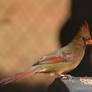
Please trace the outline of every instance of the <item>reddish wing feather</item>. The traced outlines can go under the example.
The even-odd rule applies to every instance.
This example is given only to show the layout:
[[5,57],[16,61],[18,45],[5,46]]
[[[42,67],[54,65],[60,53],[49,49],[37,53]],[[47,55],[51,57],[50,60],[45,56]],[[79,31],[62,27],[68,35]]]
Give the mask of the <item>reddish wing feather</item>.
[[61,58],[59,57],[55,57],[47,59],[46,59],[41,62],[44,63],[42,62],[46,63],[57,63],[61,62]]
[[62,52],[62,55],[56,56],[58,57],[54,57],[48,58],[48,57],[40,61],[33,65],[44,64],[49,63],[47,64],[52,63],[57,63],[64,62],[73,61],[75,55],[73,54],[75,53],[69,52],[64,53],[66,52]]

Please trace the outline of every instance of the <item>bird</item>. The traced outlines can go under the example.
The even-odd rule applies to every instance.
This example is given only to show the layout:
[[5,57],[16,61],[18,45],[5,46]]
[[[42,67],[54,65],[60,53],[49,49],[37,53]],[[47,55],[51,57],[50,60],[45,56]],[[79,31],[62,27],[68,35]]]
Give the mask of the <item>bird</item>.
[[40,58],[40,59],[29,68],[27,69],[23,72],[21,72],[7,78],[5,78],[1,80],[0,79],[0,84],[3,85],[9,84],[10,83],[14,81],[22,78],[23,77],[27,76],[31,76],[37,73],[47,73],[49,74],[62,76],[68,72],[73,70],[74,69],[79,65],[83,58],[85,53],[86,46],[88,45],[92,45],[92,42],[90,33],[89,29],[88,24],[86,21],[81,27],[79,32],[76,35],[72,41],[63,47],[62,47],[56,51]]

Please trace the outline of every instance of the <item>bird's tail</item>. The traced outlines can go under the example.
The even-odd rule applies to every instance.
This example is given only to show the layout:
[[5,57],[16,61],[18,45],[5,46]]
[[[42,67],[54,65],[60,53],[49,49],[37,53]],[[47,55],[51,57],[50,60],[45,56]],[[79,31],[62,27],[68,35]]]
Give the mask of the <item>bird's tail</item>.
[[21,72],[17,74],[4,79],[0,81],[0,85],[5,85],[14,81],[18,79],[22,78],[26,76],[32,75],[36,73],[36,70],[33,70],[29,71]]

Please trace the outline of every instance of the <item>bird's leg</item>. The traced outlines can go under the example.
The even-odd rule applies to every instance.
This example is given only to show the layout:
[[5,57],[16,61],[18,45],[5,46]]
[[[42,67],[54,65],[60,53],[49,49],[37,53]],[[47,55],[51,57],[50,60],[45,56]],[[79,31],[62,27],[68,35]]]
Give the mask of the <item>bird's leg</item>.
[[63,79],[72,79],[72,76],[70,75],[65,74],[61,74],[60,77]]

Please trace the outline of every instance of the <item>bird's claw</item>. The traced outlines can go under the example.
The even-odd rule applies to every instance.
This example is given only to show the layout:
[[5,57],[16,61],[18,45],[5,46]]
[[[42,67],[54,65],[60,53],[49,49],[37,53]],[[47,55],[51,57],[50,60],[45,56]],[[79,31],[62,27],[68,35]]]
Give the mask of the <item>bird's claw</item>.
[[72,76],[70,75],[61,75],[61,78],[64,79],[72,79]]

